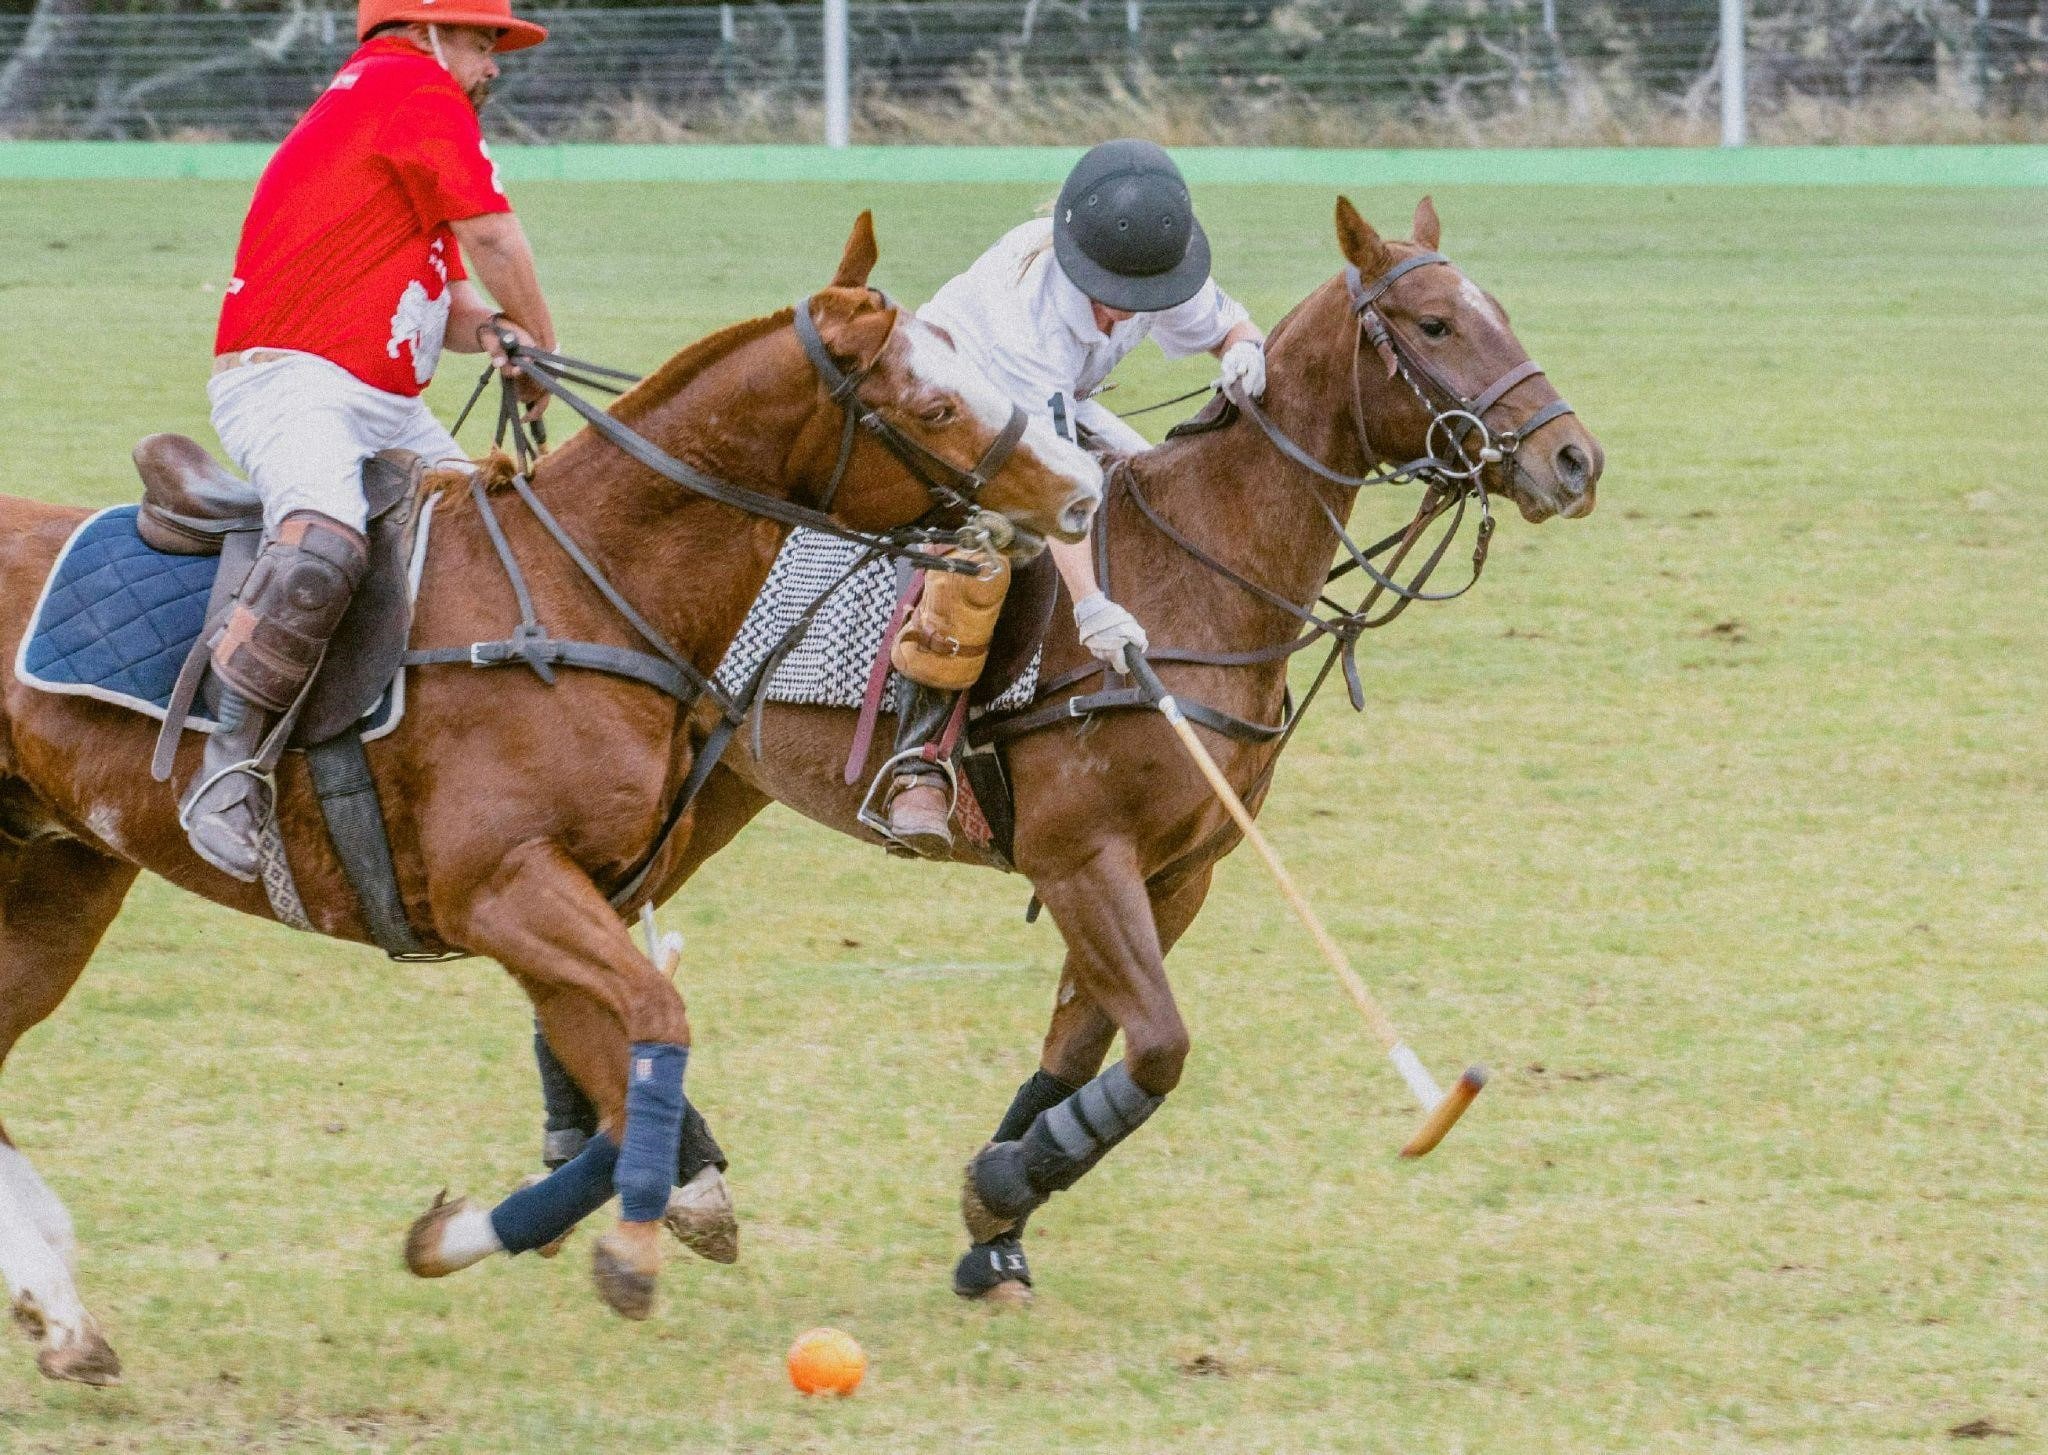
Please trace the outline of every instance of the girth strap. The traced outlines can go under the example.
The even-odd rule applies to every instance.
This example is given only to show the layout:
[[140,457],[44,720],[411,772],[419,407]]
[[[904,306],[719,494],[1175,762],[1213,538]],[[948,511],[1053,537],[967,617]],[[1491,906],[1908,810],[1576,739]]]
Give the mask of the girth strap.
[[312,783],[330,838],[345,875],[356,896],[373,940],[393,959],[406,960],[442,958],[422,945],[410,926],[399,889],[381,805],[359,733],[349,731],[305,751]]

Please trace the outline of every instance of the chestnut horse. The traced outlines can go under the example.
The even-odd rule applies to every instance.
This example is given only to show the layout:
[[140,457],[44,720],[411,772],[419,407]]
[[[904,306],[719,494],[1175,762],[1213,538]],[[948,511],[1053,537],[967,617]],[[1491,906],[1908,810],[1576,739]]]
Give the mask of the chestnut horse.
[[[1412,242],[1386,241],[1339,198],[1337,240],[1351,269],[1319,287],[1270,334],[1265,418],[1300,451],[1291,459],[1249,417],[1163,444],[1113,470],[1099,528],[1106,533],[1107,589],[1147,625],[1172,694],[1257,723],[1278,723],[1287,694],[1287,645],[1322,596],[1357,492],[1331,480],[1447,451],[1453,405],[1486,417],[1485,436],[1506,447],[1484,465],[1484,482],[1534,522],[1591,512],[1603,450],[1531,364],[1497,303],[1436,254],[1440,226],[1427,198],[1416,211]],[[1178,1084],[1191,1045],[1162,962],[1204,903],[1216,862],[1239,842],[1235,828],[1156,713],[1129,710],[1096,718],[1085,735],[1072,718],[1010,742],[1006,758],[1016,806],[1014,860],[1056,922],[1068,949],[1039,1065],[970,1169],[962,1204],[973,1245],[954,1273],[963,1295],[1025,1299],[1029,1276],[1017,1236],[1028,1211],[1084,1173]],[[699,799],[693,840],[660,891],[664,899],[774,799],[850,836],[875,842],[857,820],[861,792],[842,777],[857,717],[849,710],[771,704],[763,710],[760,757],[731,750]],[[1283,740],[1244,741],[1211,733],[1206,738],[1229,779],[1257,811]],[[1094,686],[1066,611],[1055,611],[1041,670],[1054,700]],[[1125,1036],[1125,1062],[1097,1076],[1117,1031]],[[1238,663],[1174,663],[1181,656],[1239,656]],[[1194,555],[1198,551],[1242,579],[1235,582]]]
[[[673,986],[637,949],[607,895],[650,849],[693,760],[687,712],[675,699],[619,677],[565,670],[551,687],[529,672],[417,667],[403,725],[369,747],[408,916],[425,941],[498,959],[529,994],[552,1046],[620,1140],[631,1042],[688,1043],[686,1008]],[[250,915],[270,915],[264,890],[217,873],[188,849],[171,791],[149,777],[154,721],[93,699],[36,692],[10,676],[0,701],[0,1058],[64,999],[142,869]],[[842,405],[820,379],[786,312],[730,328],[686,350],[617,403],[614,417],[697,470],[777,500],[816,505],[838,477],[830,512],[844,527],[878,532],[926,514],[930,488],[866,428],[842,458]],[[702,673],[716,670],[788,529],[686,491],[586,430],[534,472],[531,490],[655,631]],[[832,284],[805,304],[834,363],[860,378],[858,399],[900,435],[964,473],[1009,428],[1010,404],[939,335],[864,286],[876,248],[864,213]],[[71,1223],[62,1203],[9,1140],[0,1135],[0,1266],[21,1322],[40,1333],[39,1367],[48,1375],[105,1384],[119,1365],[73,1284]],[[471,495],[448,491],[434,522],[412,639],[425,647],[496,640],[518,616],[512,590]],[[1100,469],[1077,448],[1034,421],[978,501],[1039,536],[1077,537],[1100,496]],[[558,638],[641,645],[529,512],[498,496],[497,519],[525,572],[539,617]],[[303,764],[288,756],[279,775],[277,813],[300,894],[320,933],[367,943],[369,932],[324,832]],[[44,578],[86,511],[0,496],[0,650],[13,657]],[[617,1229],[650,1294],[659,1222]],[[655,865],[657,883],[689,840],[686,821]],[[202,743],[186,733],[178,779],[193,771]]]

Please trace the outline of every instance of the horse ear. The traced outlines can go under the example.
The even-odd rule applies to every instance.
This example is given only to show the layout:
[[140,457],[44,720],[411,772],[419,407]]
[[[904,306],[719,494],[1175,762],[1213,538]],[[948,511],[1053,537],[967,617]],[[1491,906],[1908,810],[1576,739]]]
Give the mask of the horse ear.
[[865,209],[856,219],[837,270],[831,281],[832,286],[846,288],[865,288],[872,268],[877,260],[878,252],[871,211]]
[[1365,278],[1372,278],[1385,271],[1383,259],[1387,247],[1378,233],[1362,218],[1348,198],[1340,195],[1336,203],[1335,222],[1340,249],[1344,256]]
[[1438,251],[1441,235],[1440,222],[1431,198],[1426,195],[1419,202],[1414,215],[1412,239],[1430,252]]
[[892,331],[896,318],[895,310],[877,305],[873,296],[856,284],[847,284],[835,277],[834,286],[821,291],[809,301],[822,340],[833,355],[843,359],[872,359]]

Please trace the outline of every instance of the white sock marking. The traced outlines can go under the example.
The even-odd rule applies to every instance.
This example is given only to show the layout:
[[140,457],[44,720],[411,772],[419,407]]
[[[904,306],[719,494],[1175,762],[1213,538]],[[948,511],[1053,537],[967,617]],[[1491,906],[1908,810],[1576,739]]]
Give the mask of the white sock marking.
[[452,1269],[466,1268],[504,1249],[491,1223],[488,1210],[472,1205],[452,1217],[443,1225],[441,1236],[441,1258]]
[[77,1291],[69,1263],[72,1236],[68,1212],[17,1149],[0,1144],[0,1273],[14,1301],[31,1301],[45,1323],[45,1344],[59,1349],[86,1335],[93,1324]]

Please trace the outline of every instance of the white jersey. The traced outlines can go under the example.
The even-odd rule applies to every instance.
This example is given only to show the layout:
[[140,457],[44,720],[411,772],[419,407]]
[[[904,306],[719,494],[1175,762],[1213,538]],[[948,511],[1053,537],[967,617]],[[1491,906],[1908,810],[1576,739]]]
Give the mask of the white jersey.
[[1090,300],[1066,275],[1051,249],[1052,220],[1044,217],[1015,227],[918,310],[918,317],[945,330],[957,345],[1019,408],[1055,419],[1064,412],[1121,450],[1146,448],[1144,439],[1092,397],[1119,362],[1147,337],[1155,338],[1169,359],[1210,351],[1249,314],[1210,279],[1188,300],[1169,310],[1133,315],[1104,334],[1095,323]]

